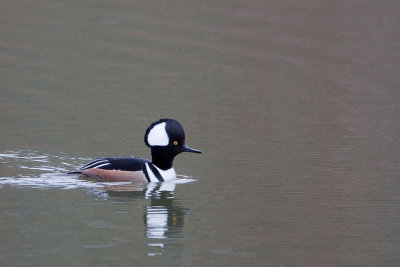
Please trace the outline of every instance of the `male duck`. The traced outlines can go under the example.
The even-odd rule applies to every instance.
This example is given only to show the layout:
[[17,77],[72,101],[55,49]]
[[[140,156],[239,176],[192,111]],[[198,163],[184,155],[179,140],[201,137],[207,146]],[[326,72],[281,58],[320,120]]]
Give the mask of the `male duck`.
[[150,125],[145,134],[144,139],[146,145],[151,148],[152,161],[143,158],[135,157],[118,157],[114,158],[108,157],[95,159],[78,170],[69,174],[79,174],[85,177],[94,179],[100,181],[140,181],[155,182],[171,180],[176,178],[176,173],[172,165],[175,156],[183,152],[201,153],[201,151],[191,148],[185,144],[185,134],[182,126],[178,121],[171,119],[160,119]]

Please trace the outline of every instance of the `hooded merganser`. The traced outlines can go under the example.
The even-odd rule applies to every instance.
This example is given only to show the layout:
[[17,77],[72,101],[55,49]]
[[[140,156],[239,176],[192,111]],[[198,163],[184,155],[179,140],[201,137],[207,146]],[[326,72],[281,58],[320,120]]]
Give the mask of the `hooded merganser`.
[[185,144],[185,134],[182,126],[178,121],[171,119],[160,119],[150,125],[145,134],[144,139],[146,145],[151,148],[152,161],[143,158],[133,157],[122,157],[112,158],[108,157],[95,159],[78,170],[68,174],[80,174],[85,177],[94,179],[100,181],[141,181],[156,182],[174,179],[176,178],[176,174],[172,164],[175,156],[183,152],[201,153],[201,151],[191,148]]

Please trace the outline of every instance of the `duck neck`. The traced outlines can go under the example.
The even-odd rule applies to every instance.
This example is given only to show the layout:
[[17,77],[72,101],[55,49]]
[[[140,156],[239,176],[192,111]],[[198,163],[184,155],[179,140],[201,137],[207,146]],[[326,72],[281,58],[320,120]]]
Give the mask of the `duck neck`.
[[163,170],[167,170],[171,168],[172,168],[172,166],[175,155],[170,155],[172,154],[168,151],[162,148],[152,148],[151,152],[152,156],[152,163],[159,168]]

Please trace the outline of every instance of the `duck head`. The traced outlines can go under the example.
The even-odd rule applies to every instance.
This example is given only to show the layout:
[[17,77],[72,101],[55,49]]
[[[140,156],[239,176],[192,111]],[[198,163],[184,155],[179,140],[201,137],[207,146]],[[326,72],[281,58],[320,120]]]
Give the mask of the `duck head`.
[[145,144],[151,149],[152,159],[152,163],[161,169],[166,170],[172,168],[172,164],[175,156],[183,152],[201,153],[201,151],[190,147],[185,144],[185,135],[184,130],[181,124],[177,121],[173,119],[160,119],[150,125],[146,131],[144,138]]

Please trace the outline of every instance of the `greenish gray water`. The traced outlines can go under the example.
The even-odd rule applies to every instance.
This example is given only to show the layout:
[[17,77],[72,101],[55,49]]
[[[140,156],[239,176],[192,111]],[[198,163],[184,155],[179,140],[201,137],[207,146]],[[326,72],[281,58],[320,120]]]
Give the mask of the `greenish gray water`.
[[[400,262],[400,178],[400,158],[399,23],[399,4],[395,1],[232,1],[216,2],[174,1],[170,2],[92,1],[5,1],[0,4],[0,232],[0,266],[36,266],[161,265],[170,266],[227,265],[371,266],[396,265]],[[94,157],[133,155],[150,157],[142,139],[148,124],[162,117],[173,117],[184,125],[188,145],[203,151],[201,155],[182,154],[176,159],[174,166],[181,179],[171,184],[103,184],[80,180],[63,174],[84,164]]]

